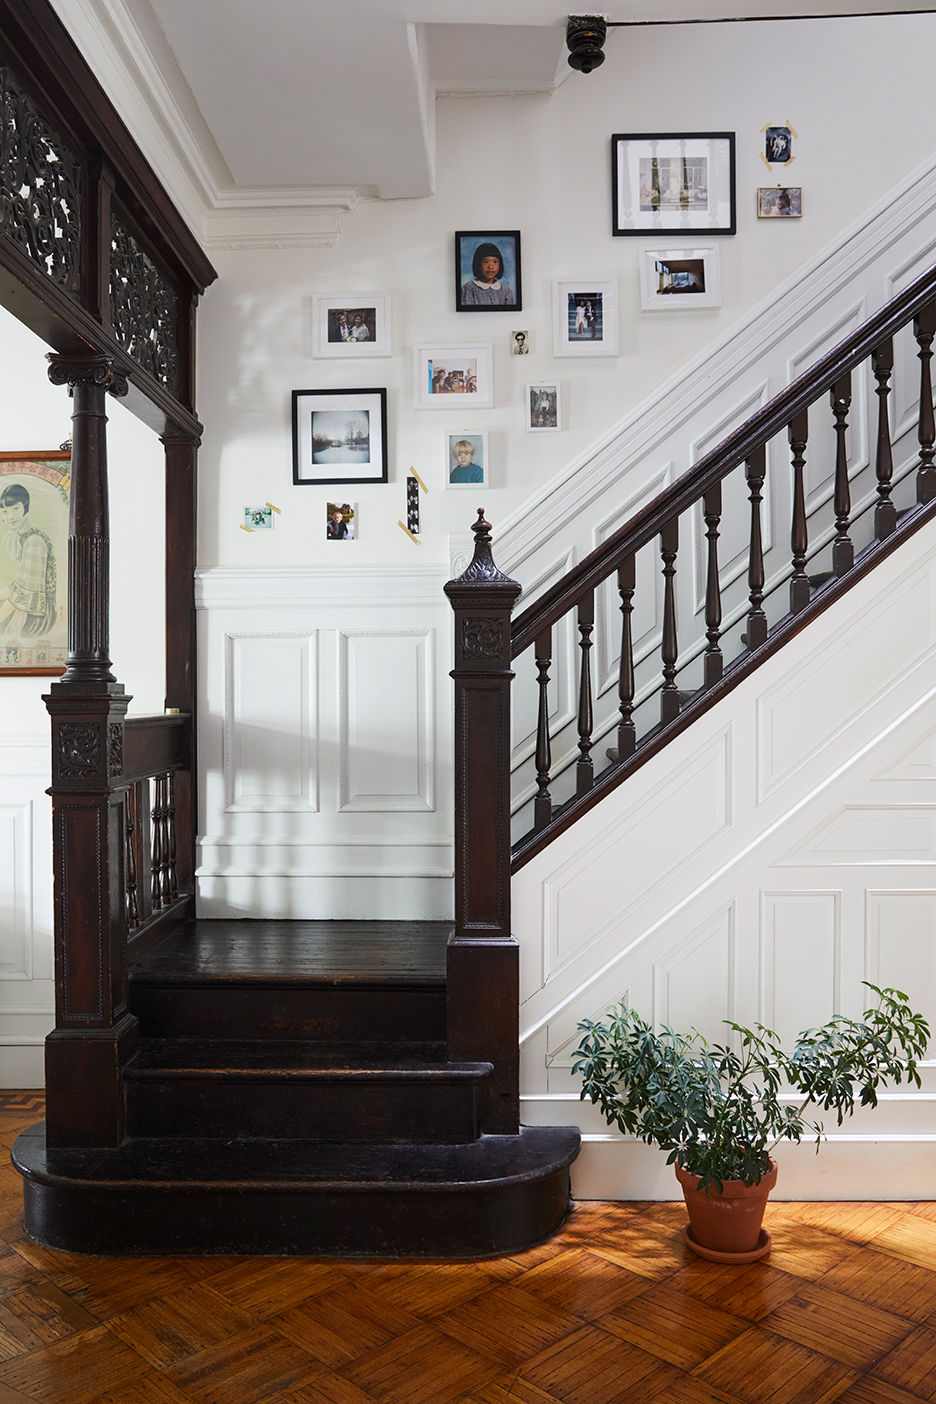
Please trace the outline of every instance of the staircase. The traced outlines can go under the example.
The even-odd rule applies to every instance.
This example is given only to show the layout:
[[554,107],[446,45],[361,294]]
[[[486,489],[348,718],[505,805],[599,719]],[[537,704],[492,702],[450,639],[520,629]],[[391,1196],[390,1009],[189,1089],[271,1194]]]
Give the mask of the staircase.
[[449,1060],[446,1045],[446,947],[453,928],[447,923],[188,921],[131,969],[130,1011],[139,1021],[140,1043],[122,1069],[127,1135],[116,1147],[47,1148],[42,1127],[34,1127],[17,1141],[13,1161],[24,1177],[27,1228],[35,1239],[70,1251],[128,1255],[261,1254],[473,1257],[517,1251],[553,1233],[568,1210],[569,1166],[580,1144],[576,1130],[520,1129],[517,1135],[483,1135],[484,1101],[494,1070],[489,1062]]

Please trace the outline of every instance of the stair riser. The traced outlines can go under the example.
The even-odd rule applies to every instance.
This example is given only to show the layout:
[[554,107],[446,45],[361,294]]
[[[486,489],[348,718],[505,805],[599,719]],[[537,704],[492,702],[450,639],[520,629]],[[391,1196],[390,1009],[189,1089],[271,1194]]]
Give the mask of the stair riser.
[[562,1167],[538,1182],[485,1187],[483,1183],[443,1190],[284,1191],[280,1192],[117,1189],[40,1184],[28,1178],[24,1184],[26,1233],[41,1244],[71,1252],[121,1256],[240,1255],[293,1255],[323,1257],[415,1257],[468,1259],[519,1252],[548,1237],[559,1228],[570,1207],[570,1170]]
[[127,1080],[127,1115],[129,1136],[255,1138],[380,1142],[461,1143],[476,1140],[480,1133],[479,1083],[465,1080],[374,1084],[361,1080],[318,1082],[277,1080],[189,1079],[174,1077],[165,1079]]
[[271,1039],[372,1042],[384,1045],[408,1041],[444,1041],[446,1036],[446,996],[443,990],[342,990],[224,987],[183,988],[138,986],[131,991],[131,1011],[140,1019],[140,1033],[143,1038]]

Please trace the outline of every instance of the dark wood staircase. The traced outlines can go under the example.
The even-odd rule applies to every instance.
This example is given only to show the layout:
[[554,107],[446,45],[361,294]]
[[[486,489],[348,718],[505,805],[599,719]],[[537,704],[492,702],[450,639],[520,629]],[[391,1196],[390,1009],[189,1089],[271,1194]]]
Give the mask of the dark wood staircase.
[[139,1022],[139,1045],[121,1070],[126,1134],[116,1147],[47,1147],[43,1127],[34,1127],[17,1141],[13,1160],[24,1176],[27,1226],[34,1238],[72,1251],[117,1254],[277,1254],[472,1257],[515,1251],[553,1233],[569,1209],[569,1166],[580,1145],[575,1129],[519,1128],[515,1135],[484,1134],[485,1104],[494,1071],[491,1062],[448,1058],[446,952],[453,925],[439,922],[348,922],[188,921],[131,968],[129,1009]]

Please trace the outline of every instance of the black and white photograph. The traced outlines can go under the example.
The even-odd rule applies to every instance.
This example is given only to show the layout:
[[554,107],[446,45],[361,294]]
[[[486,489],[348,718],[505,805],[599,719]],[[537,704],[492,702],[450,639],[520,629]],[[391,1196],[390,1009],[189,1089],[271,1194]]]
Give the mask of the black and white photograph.
[[697,230],[707,233],[735,234],[736,230],[735,195],[735,133],[615,134],[612,138],[612,179],[613,235],[618,237]]
[[386,389],[306,390],[292,392],[293,462],[293,483],[299,485],[350,482],[386,482],[388,477],[386,409]]
[[526,388],[526,428],[528,432],[554,432],[561,429],[560,387],[556,382],[528,384]]
[[462,433],[450,433],[446,435],[446,487],[451,488],[479,488],[487,485],[488,462],[487,432],[472,430]]
[[456,407],[490,408],[492,404],[491,345],[417,346],[414,350],[414,405],[416,409]]
[[644,311],[692,309],[721,306],[719,249],[715,243],[709,245],[662,249],[650,247],[641,250],[641,304]]
[[312,354],[318,358],[359,359],[391,355],[391,330],[390,325],[391,297],[388,293],[370,294],[353,293],[335,296],[313,296],[312,301],[313,332]]
[[792,158],[792,133],[789,126],[767,126],[765,133],[765,160],[770,164],[788,164]]
[[554,285],[554,356],[597,356],[618,354],[617,279],[602,277],[583,280],[558,280]]
[[326,541],[350,541],[355,539],[356,531],[357,509],[356,504],[328,502],[326,510]]
[[460,312],[481,312],[516,311],[522,309],[520,253],[520,231],[460,231],[455,233],[456,310]]
[[510,351],[511,355],[529,355],[531,350],[531,345],[532,337],[530,332],[526,330],[518,330],[510,332]]
[[779,187],[759,187],[757,193],[757,219],[778,218],[802,218],[802,187]]

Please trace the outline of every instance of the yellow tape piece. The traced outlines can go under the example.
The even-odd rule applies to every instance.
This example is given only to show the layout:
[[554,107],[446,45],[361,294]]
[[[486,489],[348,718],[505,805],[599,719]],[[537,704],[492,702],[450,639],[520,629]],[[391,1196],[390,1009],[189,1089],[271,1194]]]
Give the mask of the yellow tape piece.
[[788,119],[787,118],[786,124],[794,138],[798,140],[798,134],[797,132]]
[[414,468],[412,466],[409,470],[410,475],[414,477],[417,482],[424,493],[428,494],[428,489]]
[[410,539],[414,544],[421,545],[420,541],[408,528],[401,520],[398,520],[398,525]]
[[244,530],[244,531],[252,534],[254,530],[253,528],[250,528],[243,524],[240,524],[240,529]]
[[768,126],[775,125],[768,121],[760,130],[762,135],[767,132]]
[[797,159],[795,155],[791,155],[787,162],[783,164],[788,167],[791,164]]
[[762,152],[759,152],[760,158],[763,162],[768,171],[772,173],[772,167],[770,162],[766,158]]
[[270,502],[266,502],[264,505],[279,515],[281,515],[280,509]]

